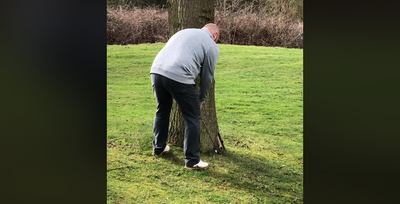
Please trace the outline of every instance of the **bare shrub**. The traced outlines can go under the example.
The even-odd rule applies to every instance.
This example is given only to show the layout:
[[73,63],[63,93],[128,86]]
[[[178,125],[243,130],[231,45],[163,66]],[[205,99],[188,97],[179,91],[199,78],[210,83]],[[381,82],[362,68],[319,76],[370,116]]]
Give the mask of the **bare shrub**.
[[267,16],[259,12],[247,13],[243,10],[235,12],[224,12],[216,11],[215,22],[220,28],[221,35],[219,39],[220,43],[225,44],[251,45],[264,46],[275,46],[293,48],[303,48],[303,22],[294,22],[283,15],[277,16]]
[[246,10],[252,12],[260,12],[266,14],[275,16],[280,15],[284,15],[289,18],[295,21],[299,20],[303,22],[303,0],[216,0],[216,9],[221,12],[229,10],[235,12],[241,10]]
[[[223,7],[217,7],[214,21],[220,28],[220,33],[219,43],[226,44],[248,45],[267,46],[275,46],[293,48],[303,48],[303,21],[296,21],[290,16],[283,13],[279,14],[267,15],[253,4],[243,4],[238,10],[239,4],[239,0],[233,0],[230,5],[226,5]],[[132,44],[162,42],[168,42],[168,12],[166,9],[152,8],[153,7],[141,9],[136,8],[130,9],[124,9],[120,8],[107,8],[107,44]]]
[[168,39],[168,15],[167,10],[163,9],[147,8],[141,9],[135,8],[127,10],[120,8],[115,9],[107,8],[107,44],[134,44],[145,43],[166,42]]

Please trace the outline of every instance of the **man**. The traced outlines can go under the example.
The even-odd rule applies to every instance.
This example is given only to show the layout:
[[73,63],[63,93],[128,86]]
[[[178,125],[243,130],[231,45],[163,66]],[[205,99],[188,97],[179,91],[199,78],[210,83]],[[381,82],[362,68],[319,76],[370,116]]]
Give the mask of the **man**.
[[[204,169],[208,167],[208,163],[201,161],[199,149],[200,143],[200,123],[202,106],[208,94],[214,75],[215,68],[219,54],[219,49],[216,43],[219,38],[219,29],[217,25],[210,23],[205,25],[202,29],[185,29],[178,32],[171,37],[163,49],[159,52],[154,61],[150,71],[153,89],[158,106],[155,116],[153,134],[154,132],[153,149],[153,155],[159,155],[169,152],[170,148],[167,144],[170,114],[173,100],[174,98],[181,109],[185,125],[184,147],[185,159],[185,168],[192,170],[197,169]],[[201,78],[199,91],[198,93],[194,81],[199,74]]]

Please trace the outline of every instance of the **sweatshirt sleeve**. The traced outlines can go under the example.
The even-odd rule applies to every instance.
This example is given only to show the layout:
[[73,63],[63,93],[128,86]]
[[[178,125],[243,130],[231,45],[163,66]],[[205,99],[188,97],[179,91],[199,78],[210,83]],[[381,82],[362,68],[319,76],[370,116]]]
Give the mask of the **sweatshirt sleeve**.
[[213,46],[215,47],[210,48],[205,56],[201,70],[200,77],[201,77],[200,82],[199,99],[201,104],[204,100],[205,100],[207,96],[212,82],[214,78],[214,73],[216,65],[219,55],[219,50],[218,46]]

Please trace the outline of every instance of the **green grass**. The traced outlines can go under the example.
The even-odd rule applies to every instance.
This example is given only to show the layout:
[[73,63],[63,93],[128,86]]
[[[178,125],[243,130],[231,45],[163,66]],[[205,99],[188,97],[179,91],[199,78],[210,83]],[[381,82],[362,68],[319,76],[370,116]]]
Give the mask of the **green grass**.
[[152,157],[152,134],[153,120],[156,108],[156,103],[152,90],[149,72],[154,58],[164,45],[164,43],[123,46],[107,45],[107,203],[303,203],[303,49],[294,49],[228,45],[220,45],[220,55],[215,73],[216,86],[215,91],[217,116],[221,135],[227,151],[220,155],[215,153],[201,154],[202,159],[210,164],[209,169],[202,171],[191,171],[184,169],[184,156],[182,148],[171,146],[172,152],[162,157]]

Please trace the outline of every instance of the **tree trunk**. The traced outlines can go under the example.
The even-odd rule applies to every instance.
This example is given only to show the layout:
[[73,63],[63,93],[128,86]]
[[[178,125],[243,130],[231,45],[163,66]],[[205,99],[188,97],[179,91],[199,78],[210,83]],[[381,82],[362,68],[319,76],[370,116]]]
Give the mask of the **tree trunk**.
[[205,24],[210,23],[214,23],[215,5],[215,0],[168,0],[169,5],[168,8],[169,35],[171,36],[180,30],[187,28],[202,28]]
[[[187,28],[201,28],[208,23],[214,23],[214,12],[215,0],[168,0],[169,6],[168,5],[169,25],[169,36],[171,36],[180,30]],[[215,104],[215,81],[213,80],[209,93],[203,105],[203,108],[201,112],[201,121],[200,152],[213,152],[216,150],[220,152],[225,149],[219,133]],[[177,104],[174,100],[171,112],[168,142],[173,145],[183,147],[185,128],[182,114]],[[195,81],[197,87],[199,87],[200,77],[197,77]]]

